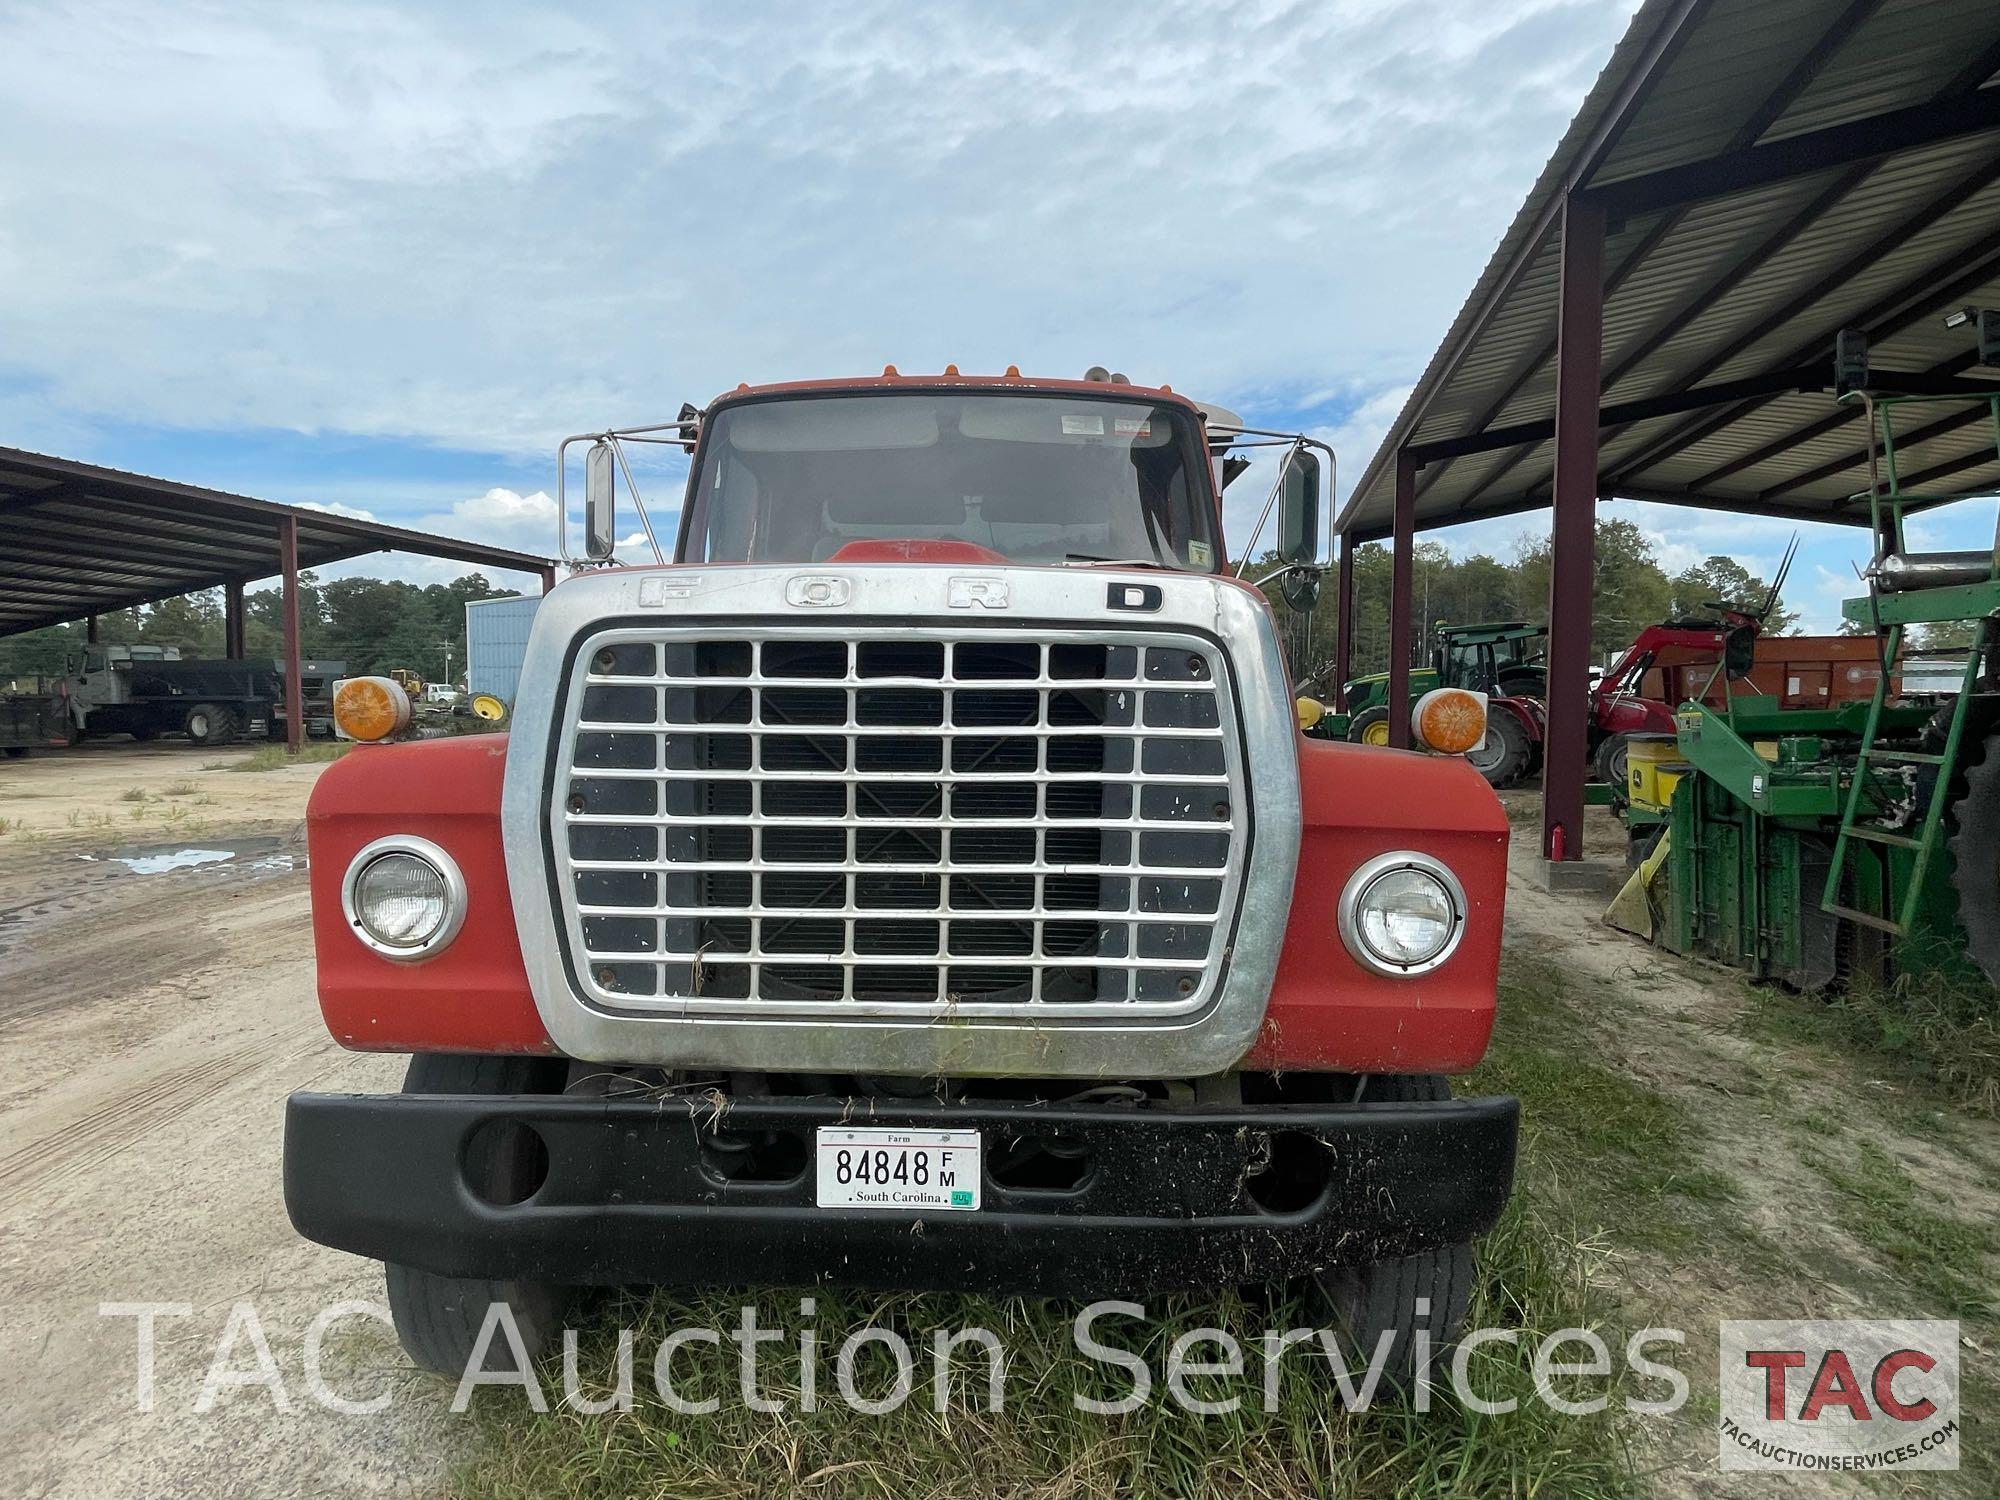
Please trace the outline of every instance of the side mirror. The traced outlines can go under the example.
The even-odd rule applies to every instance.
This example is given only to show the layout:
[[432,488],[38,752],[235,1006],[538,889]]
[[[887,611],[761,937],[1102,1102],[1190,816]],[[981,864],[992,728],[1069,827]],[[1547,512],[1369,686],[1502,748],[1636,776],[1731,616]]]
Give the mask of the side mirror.
[[1321,589],[1322,575],[1318,568],[1293,568],[1278,580],[1279,592],[1287,606],[1296,612],[1309,613],[1315,609]]
[[1296,446],[1287,455],[1281,475],[1278,535],[1278,549],[1283,563],[1309,566],[1318,560],[1319,545],[1318,526],[1320,506],[1320,464],[1316,455],[1304,446]]
[[599,440],[588,449],[585,458],[585,553],[591,561],[604,561],[613,556],[616,543],[615,517],[616,503],[615,456],[610,442]]

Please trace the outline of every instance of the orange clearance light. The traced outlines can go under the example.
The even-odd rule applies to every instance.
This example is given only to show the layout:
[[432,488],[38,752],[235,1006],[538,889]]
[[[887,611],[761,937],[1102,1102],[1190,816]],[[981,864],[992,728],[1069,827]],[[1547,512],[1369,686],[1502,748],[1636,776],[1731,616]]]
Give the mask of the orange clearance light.
[[410,699],[402,686],[388,677],[370,676],[342,680],[334,684],[332,696],[332,715],[336,732],[341,737],[360,742],[378,742],[386,739],[408,725],[411,717]]
[[895,364],[885,364],[883,371],[883,378],[896,377],[900,374]]
[[948,363],[945,367],[943,373],[945,376],[956,377],[960,375],[959,367],[954,363]]
[[1423,695],[1412,710],[1412,732],[1419,743],[1439,753],[1461,755],[1477,747],[1485,736],[1487,725],[1487,700],[1483,693],[1457,688],[1439,688]]
[[1022,376],[1018,365],[1013,364],[1009,364],[1005,371],[1004,378],[1013,379],[1018,379]]

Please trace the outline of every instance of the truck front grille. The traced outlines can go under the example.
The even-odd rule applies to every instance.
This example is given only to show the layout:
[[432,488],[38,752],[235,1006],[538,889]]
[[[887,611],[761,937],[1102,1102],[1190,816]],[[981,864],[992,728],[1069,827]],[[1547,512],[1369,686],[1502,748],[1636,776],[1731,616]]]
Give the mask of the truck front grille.
[[654,1012],[827,1015],[1177,1016],[1207,1004],[1225,965],[1251,819],[1238,729],[1224,654],[1205,637],[1160,631],[1063,635],[1025,630],[737,631],[605,630],[579,645],[551,777],[556,887],[578,990],[599,1007]]

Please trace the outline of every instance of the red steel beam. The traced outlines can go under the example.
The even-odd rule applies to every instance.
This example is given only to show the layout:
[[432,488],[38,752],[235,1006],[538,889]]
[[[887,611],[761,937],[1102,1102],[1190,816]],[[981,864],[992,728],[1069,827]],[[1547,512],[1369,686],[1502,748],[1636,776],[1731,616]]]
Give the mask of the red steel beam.
[[1598,422],[1602,353],[1604,212],[1598,203],[1572,195],[1564,213],[1558,317],[1557,388],[1544,777],[1543,854],[1551,861],[1581,859],[1588,727],[1588,677],[1593,610],[1594,524],[1598,490]]
[[298,575],[298,523],[296,517],[286,516],[280,519],[278,530],[282,578],[286,712],[286,740],[288,751],[295,755],[302,749],[304,730]]
[[1391,612],[1386,710],[1389,745],[1399,748],[1410,748],[1409,696],[1412,641],[1414,527],[1418,463],[1408,449],[1399,449],[1396,456],[1394,523],[1392,538]]
[[1353,591],[1353,564],[1355,544],[1351,538],[1341,537],[1336,576],[1336,622],[1335,677],[1333,693],[1336,708],[1343,712],[1347,709],[1345,686],[1352,677]]
[[245,607],[244,584],[240,579],[225,583],[225,631],[224,654],[230,660],[243,660],[246,655]]

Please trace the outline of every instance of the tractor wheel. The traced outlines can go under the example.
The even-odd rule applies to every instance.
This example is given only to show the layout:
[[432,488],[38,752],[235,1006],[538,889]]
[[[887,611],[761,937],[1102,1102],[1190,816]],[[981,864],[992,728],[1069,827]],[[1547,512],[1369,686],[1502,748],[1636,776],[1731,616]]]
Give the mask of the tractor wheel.
[[1606,737],[1600,744],[1595,754],[1594,765],[1599,780],[1611,788],[1614,801],[1621,806],[1627,801],[1629,790],[1629,735],[1617,733]]
[[1952,806],[1953,831],[1948,844],[1954,863],[1952,882],[1958,898],[1959,920],[1966,934],[1968,954],[1993,984],[2000,985],[2000,736],[1999,732],[1984,739],[1977,760],[1965,760],[1963,795]]
[[1361,711],[1350,720],[1347,738],[1352,742],[1386,747],[1390,744],[1387,706],[1377,705]]
[[[398,1340],[413,1362],[423,1369],[455,1379],[463,1376],[491,1303],[506,1303],[510,1307],[526,1358],[532,1364],[559,1336],[572,1291],[550,1283],[451,1277],[390,1262],[385,1267],[387,1296]],[[515,1094],[560,1093],[566,1080],[567,1064],[563,1060],[436,1054],[413,1055],[401,1092],[408,1094]],[[468,1162],[468,1173],[478,1172],[492,1202],[519,1202],[533,1195],[547,1166],[539,1144],[531,1134],[516,1131],[491,1141],[482,1162]],[[514,1370],[514,1350],[501,1330],[488,1343],[484,1368],[495,1373]]]
[[213,704],[197,704],[188,710],[183,721],[183,732],[191,743],[203,747],[223,746],[234,742],[239,732],[239,722],[233,710]]
[[[1362,1266],[1336,1267],[1318,1273],[1318,1281],[1346,1336],[1350,1363],[1372,1361],[1385,1333],[1392,1339],[1384,1364],[1383,1385],[1391,1391],[1408,1393],[1416,1386],[1415,1332],[1422,1327],[1431,1335],[1430,1379],[1434,1384],[1447,1378],[1451,1349],[1464,1325],[1474,1277],[1474,1255],[1468,1242]],[[1440,1075],[1375,1075],[1365,1083],[1363,1101],[1407,1103],[1449,1100],[1451,1093],[1448,1081]]]
[[1511,785],[1524,774],[1532,757],[1533,746],[1526,730],[1511,713],[1502,710],[1489,713],[1486,733],[1481,742],[1465,754],[1465,759],[1496,789]]
[[157,739],[159,731],[155,725],[143,724],[134,727],[129,732],[132,739],[136,742],[145,743]]

